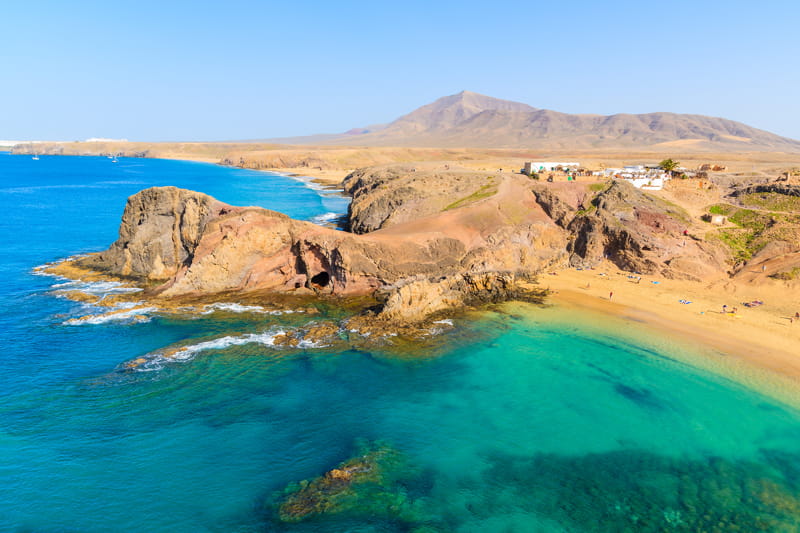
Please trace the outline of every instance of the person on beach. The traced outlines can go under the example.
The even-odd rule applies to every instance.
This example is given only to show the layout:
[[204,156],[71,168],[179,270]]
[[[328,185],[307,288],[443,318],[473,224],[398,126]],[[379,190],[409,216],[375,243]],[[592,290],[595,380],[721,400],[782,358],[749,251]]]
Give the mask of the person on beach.
[[727,313],[727,306],[725,303],[722,307],[722,313],[725,314]]
[[610,292],[609,295],[609,300],[612,300],[613,296],[613,292]]

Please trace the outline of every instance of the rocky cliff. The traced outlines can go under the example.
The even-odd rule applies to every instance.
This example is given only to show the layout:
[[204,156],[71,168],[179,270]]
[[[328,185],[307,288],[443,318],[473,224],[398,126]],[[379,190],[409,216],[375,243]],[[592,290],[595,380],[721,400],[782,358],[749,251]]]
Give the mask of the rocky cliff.
[[262,208],[229,206],[201,193],[171,187],[147,189],[128,199],[117,240],[107,251],[79,260],[81,266],[157,284],[151,291],[159,297],[197,296],[238,290],[324,296],[373,296],[379,303],[379,319],[412,322],[455,307],[530,296],[529,280],[544,270],[567,266],[592,266],[607,258],[626,270],[688,278],[703,278],[723,262],[712,247],[685,235],[685,214],[670,204],[634,189],[626,183],[615,182],[579,211],[575,204],[577,184],[564,195],[553,184],[536,184],[524,176],[505,174],[489,176],[452,171],[383,167],[351,174],[346,185],[355,198],[349,221],[361,234],[341,232],[304,222]]
[[208,221],[224,212],[227,206],[202,193],[192,193],[173,187],[164,187],[145,190],[129,198],[122,217],[118,240],[106,251],[93,258],[92,262],[120,275],[158,280],[165,280],[175,275],[181,266],[191,263],[196,249]]
[[[565,260],[563,233],[537,206],[532,195],[511,181],[504,186],[516,196],[522,191],[528,195],[527,201],[508,204],[498,195],[483,199],[483,205],[455,208],[424,217],[424,210],[414,212],[413,220],[364,235],[342,232],[299,221],[266,209],[229,206],[200,193],[170,187],[147,189],[129,198],[122,220],[119,238],[108,250],[82,260],[82,266],[159,284],[153,291],[161,297],[210,294],[231,291],[264,291],[341,296],[377,295],[384,305],[384,317],[409,321],[418,320],[434,312],[480,301],[496,301],[520,292],[515,281],[535,275],[540,269]],[[470,189],[462,190],[456,179],[456,194],[468,193]]]
[[496,174],[477,172],[445,164],[421,164],[416,166],[385,165],[376,167],[358,169],[347,176],[342,184],[344,191],[352,197],[349,209],[349,227],[352,232],[361,234],[392,226],[441,212],[450,208],[460,207],[480,197],[488,197],[496,192],[499,178]]
[[585,267],[594,265],[607,258],[623,270],[648,274],[658,274],[666,277],[698,280],[708,278],[725,270],[725,255],[720,248],[691,236],[687,230],[691,222],[688,215],[680,208],[639,190],[626,182],[619,180],[613,182],[607,189],[596,196],[589,207],[576,215],[566,227],[572,236],[568,247],[571,266]]

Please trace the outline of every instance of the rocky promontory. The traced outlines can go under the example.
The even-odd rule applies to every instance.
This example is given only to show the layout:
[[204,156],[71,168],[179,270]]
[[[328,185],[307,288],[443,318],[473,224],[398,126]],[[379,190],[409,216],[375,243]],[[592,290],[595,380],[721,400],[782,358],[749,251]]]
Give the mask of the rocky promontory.
[[107,250],[75,261],[78,266],[142,282],[156,298],[175,298],[230,293],[268,293],[314,297],[372,297],[377,303],[375,318],[400,322],[415,322],[439,312],[478,303],[542,296],[529,282],[543,271],[570,265],[589,267],[606,258],[627,269],[695,279],[716,268],[720,261],[713,249],[686,236],[681,211],[618,181],[601,191],[591,193],[577,184],[566,192],[520,175],[470,172],[462,169],[386,166],[355,171],[343,183],[354,199],[348,217],[353,232],[336,231],[262,208],[230,206],[198,192],[169,187],[147,189],[129,198],[123,214],[118,240]]
[[564,247],[552,245],[560,240],[562,231],[547,218],[530,193],[512,179],[505,186],[527,194],[527,203],[505,204],[497,195],[477,201],[475,205],[447,210],[360,236],[294,220],[280,213],[260,208],[229,206],[201,193],[171,187],[147,189],[129,198],[123,215],[119,239],[104,252],[79,260],[84,267],[149,283],[153,294],[162,298],[253,291],[322,296],[375,296],[382,305],[382,317],[412,322],[439,311],[473,302],[498,301],[520,292],[516,281],[532,277],[543,268],[564,260]]

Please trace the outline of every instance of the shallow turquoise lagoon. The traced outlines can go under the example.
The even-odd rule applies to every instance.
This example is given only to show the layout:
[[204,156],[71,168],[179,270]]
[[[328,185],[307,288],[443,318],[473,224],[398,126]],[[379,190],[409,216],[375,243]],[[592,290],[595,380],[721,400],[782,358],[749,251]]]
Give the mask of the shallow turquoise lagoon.
[[[76,253],[97,250],[113,241],[126,195],[153,184],[172,184],[204,191],[230,203],[263,205],[306,219],[345,208],[294,180],[258,173],[176,161],[43,157],[39,160],[0,154],[0,268],[3,305],[0,316],[0,531],[72,532],[115,531],[487,531],[800,531],[800,417],[797,410],[687,363],[685,348],[653,348],[607,332],[603,336],[543,319],[550,310],[518,305],[498,308],[444,330],[449,349],[439,356],[403,361],[375,351],[291,350],[257,342],[275,332],[299,326],[321,317],[224,311],[184,317],[153,317],[146,323],[64,324],[86,309],[52,294],[56,279],[30,274],[34,266]],[[290,483],[313,479],[365,450],[378,447],[394,450],[382,486],[356,486],[326,512],[295,522],[281,522],[277,511]],[[211,341],[184,361],[154,365],[142,372],[120,372],[120,364],[174,345],[197,346]],[[223,342],[250,334],[252,342]],[[119,178],[129,164],[132,178]]]

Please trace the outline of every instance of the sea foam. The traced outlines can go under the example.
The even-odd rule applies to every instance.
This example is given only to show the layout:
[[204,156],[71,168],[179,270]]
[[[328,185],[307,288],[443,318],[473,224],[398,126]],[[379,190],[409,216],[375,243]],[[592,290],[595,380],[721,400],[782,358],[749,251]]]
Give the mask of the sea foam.
[[129,305],[122,305],[116,309],[108,312],[69,319],[63,322],[64,325],[96,325],[114,322],[121,322],[140,323],[149,321],[151,318],[148,314],[158,310],[154,307],[135,307],[125,310]]
[[199,312],[202,314],[210,314],[216,311],[219,311],[235,313],[256,313],[274,315],[290,314],[300,312],[295,310],[284,310],[268,309],[262,306],[256,305],[248,305],[236,303],[224,302],[203,305],[203,311]]

